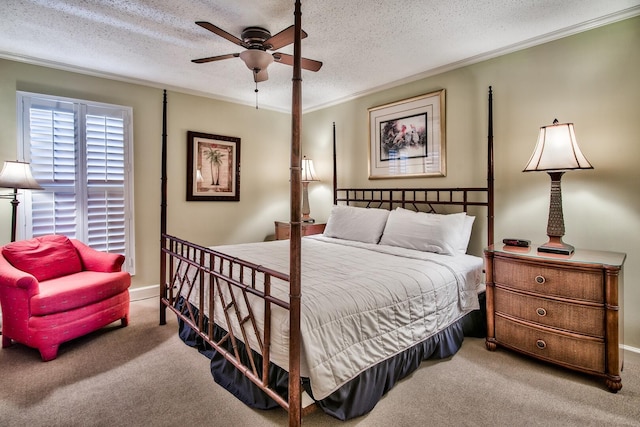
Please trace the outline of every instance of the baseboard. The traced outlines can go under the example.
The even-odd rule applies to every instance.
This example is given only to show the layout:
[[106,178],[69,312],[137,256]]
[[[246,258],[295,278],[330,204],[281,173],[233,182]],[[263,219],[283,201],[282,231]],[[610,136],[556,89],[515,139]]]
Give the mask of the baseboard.
[[622,346],[623,350],[624,350],[632,352],[639,354],[640,354],[640,348],[633,347],[631,346],[624,345]]
[[155,285],[151,285],[142,287],[130,288],[129,291],[130,297],[130,301],[135,301],[147,299],[152,298],[159,298],[159,284]]

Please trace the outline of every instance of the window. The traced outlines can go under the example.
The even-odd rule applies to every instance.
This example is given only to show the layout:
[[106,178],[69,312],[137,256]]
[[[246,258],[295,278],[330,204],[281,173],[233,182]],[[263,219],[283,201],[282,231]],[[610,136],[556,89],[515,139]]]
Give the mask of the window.
[[98,250],[126,255],[126,270],[133,274],[134,256],[132,141],[132,108],[23,92],[18,92],[19,144],[18,151],[31,166],[34,177],[44,190],[26,192],[18,236],[28,238],[55,233],[78,239]]

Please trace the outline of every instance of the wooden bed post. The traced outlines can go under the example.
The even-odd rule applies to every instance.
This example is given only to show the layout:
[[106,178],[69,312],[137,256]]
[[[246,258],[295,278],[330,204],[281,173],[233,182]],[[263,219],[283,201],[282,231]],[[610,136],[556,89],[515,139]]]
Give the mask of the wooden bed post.
[[333,124],[333,201],[334,205],[337,205],[337,200],[338,196],[337,191],[337,157],[336,134],[336,126],[334,121]]
[[289,426],[300,426],[302,421],[300,367],[301,337],[300,329],[301,309],[301,169],[300,142],[301,114],[301,11],[300,0],[296,0],[294,15],[294,48],[292,100],[292,130],[291,153],[291,164],[290,249],[290,307],[289,314],[290,320],[289,371],[289,409]]
[[488,245],[493,245],[494,241],[494,169],[493,146],[493,97],[492,86],[489,87],[488,102],[488,168],[487,172],[488,188]]
[[167,230],[167,141],[167,92],[165,88],[163,92],[163,102],[162,145],[161,156],[162,160],[161,167],[161,205],[160,228],[160,325],[166,325],[166,307],[162,300],[167,298],[166,281],[166,268],[165,255],[163,252],[165,241],[164,236]]

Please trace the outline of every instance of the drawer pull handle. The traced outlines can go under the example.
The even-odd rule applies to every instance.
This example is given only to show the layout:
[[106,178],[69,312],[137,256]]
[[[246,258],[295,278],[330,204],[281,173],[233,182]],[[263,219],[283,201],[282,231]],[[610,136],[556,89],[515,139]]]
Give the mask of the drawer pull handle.
[[546,316],[547,313],[545,309],[540,307],[541,308],[537,308],[536,311],[537,314],[542,317]]
[[537,284],[543,284],[547,281],[546,280],[543,276],[539,275],[535,277],[535,280]]
[[543,340],[537,340],[536,342],[536,346],[540,349],[545,349],[546,347],[546,342]]

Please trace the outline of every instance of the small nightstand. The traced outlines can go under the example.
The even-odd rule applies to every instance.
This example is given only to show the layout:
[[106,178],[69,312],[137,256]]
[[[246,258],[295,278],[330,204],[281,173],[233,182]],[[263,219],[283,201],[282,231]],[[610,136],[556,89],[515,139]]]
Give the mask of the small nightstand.
[[[324,231],[326,224],[322,223],[302,223],[301,228],[301,235],[304,236],[316,234],[320,234]],[[278,240],[284,240],[289,239],[290,233],[290,226],[289,222],[275,221],[275,238]]]
[[619,346],[622,339],[623,316],[622,312],[623,266],[626,256],[622,253],[582,250],[577,249],[572,256],[538,253],[535,246],[531,248],[521,248],[499,245],[494,245],[485,249],[487,330],[486,347],[493,351],[499,345],[539,359],[589,374],[603,377],[610,391],[617,392],[622,386],[620,375],[623,359]]

